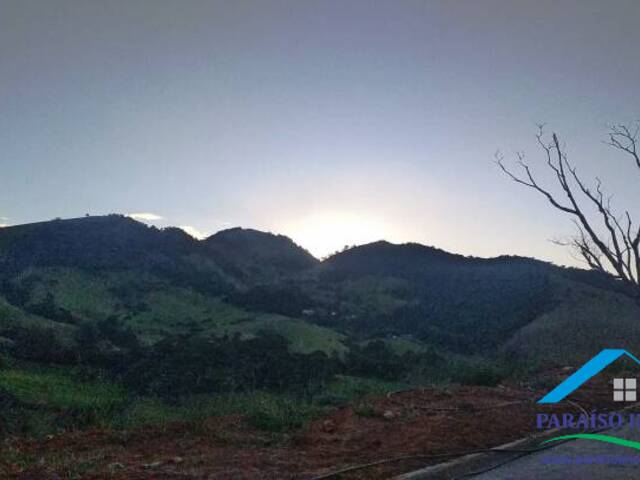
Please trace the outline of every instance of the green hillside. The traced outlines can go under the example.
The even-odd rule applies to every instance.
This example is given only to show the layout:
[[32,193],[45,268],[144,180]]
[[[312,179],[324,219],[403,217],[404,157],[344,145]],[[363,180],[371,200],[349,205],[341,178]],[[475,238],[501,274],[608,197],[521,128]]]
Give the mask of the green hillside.
[[293,352],[309,353],[319,351],[343,357],[353,342],[365,345],[369,339],[381,339],[395,353],[418,352],[423,344],[459,354],[493,354],[497,351],[516,352],[533,361],[565,358],[568,343],[560,341],[553,355],[547,355],[535,345],[546,345],[569,327],[577,327],[571,351],[590,351],[602,343],[629,345],[633,337],[623,333],[635,330],[636,302],[616,290],[614,283],[588,272],[570,271],[531,259],[512,257],[485,259],[461,256],[418,244],[393,245],[385,241],[350,249],[319,262],[285,236],[238,228],[226,230],[199,242],[177,229],[156,229],[118,215],[37,223],[0,229],[0,329],[9,340],[22,327],[52,328],[68,338],[82,325],[117,320],[137,335],[147,345],[173,335],[206,337],[237,334],[248,339],[261,332],[273,332],[287,339]]
[[[344,353],[345,348],[340,341],[345,337],[329,329],[314,325],[303,320],[268,314],[258,314],[243,309],[226,302],[223,297],[206,295],[192,288],[179,287],[147,274],[136,275],[131,271],[106,271],[98,274],[68,267],[33,267],[12,278],[11,284],[28,292],[22,308],[9,304],[6,299],[0,299],[0,329],[27,327],[55,328],[64,336],[68,336],[81,324],[98,322],[117,317],[146,343],[157,341],[169,335],[232,335],[237,333],[249,338],[262,331],[272,331],[290,340],[292,351],[308,353],[318,350],[332,355]],[[47,313],[43,311],[38,314],[28,312],[39,312],[48,301],[58,310],[70,313],[68,318],[46,317]]]
[[287,339],[292,352],[301,353],[323,352],[328,355],[342,357],[348,349],[343,342],[348,337],[333,330],[310,323],[303,320],[289,318],[278,315],[266,314],[249,320],[217,328],[214,333],[230,335],[237,333],[249,338],[253,337],[261,331],[269,331],[277,334]]
[[514,334],[504,345],[504,351],[521,359],[537,363],[542,366],[573,366],[578,365],[592,357],[594,353],[606,348],[622,348],[634,352],[640,351],[640,306],[637,301],[623,294],[596,288],[588,285],[559,278],[554,278],[555,294],[559,302],[555,308],[537,318]]
[[[132,334],[143,347],[191,338],[217,342],[227,339],[258,340],[265,334],[282,338],[291,354],[311,355],[315,352],[358,365],[357,369],[373,368],[371,362],[399,362],[408,355],[425,357],[437,351],[439,356],[498,359],[503,355],[514,355],[531,364],[558,364],[577,360],[602,347],[612,345],[636,350],[638,305],[609,278],[586,271],[564,269],[532,259],[516,257],[485,259],[461,256],[423,245],[380,242],[349,249],[320,262],[286,237],[249,229],[228,229],[199,242],[176,228],[157,229],[118,215],[46,222],[0,229],[0,334],[5,350],[33,329],[54,331],[57,340],[67,345],[80,345],[86,336],[107,335],[110,339],[97,349],[119,351],[116,339]],[[116,334],[114,328],[130,333]]]
[[317,409],[412,385],[460,383],[493,386],[510,379],[521,381],[533,371],[580,362],[607,346],[640,352],[640,305],[609,276],[577,269],[566,269],[532,259],[516,257],[485,259],[460,256],[422,245],[379,242],[349,249],[320,262],[286,237],[248,229],[229,229],[199,242],[177,229],[156,229],[119,215],[46,222],[0,229],[0,421],[11,431],[37,435],[95,425],[118,427],[200,418],[225,411],[245,413],[255,427],[281,433],[304,424]]

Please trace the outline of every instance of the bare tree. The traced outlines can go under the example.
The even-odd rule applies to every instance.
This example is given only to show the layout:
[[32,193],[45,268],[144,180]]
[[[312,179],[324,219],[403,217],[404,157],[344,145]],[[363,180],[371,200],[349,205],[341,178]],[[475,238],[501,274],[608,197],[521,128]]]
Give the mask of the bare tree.
[[[501,170],[514,181],[538,192],[545,197],[552,206],[572,217],[578,231],[577,235],[562,244],[572,246],[583,260],[594,270],[611,273],[640,296],[640,226],[635,226],[630,212],[626,209],[620,215],[614,212],[611,205],[611,196],[605,196],[600,178],[596,178],[593,186],[589,186],[578,174],[575,167],[570,163],[557,135],[553,133],[550,140],[544,135],[543,126],[539,126],[537,141],[543,152],[546,164],[559,188],[557,193],[540,184],[522,153],[516,154],[519,171],[505,167],[502,154],[496,153],[497,163]],[[631,128],[624,125],[617,125],[610,127],[606,144],[632,158],[636,167],[640,169],[640,154],[638,147],[640,123]]]

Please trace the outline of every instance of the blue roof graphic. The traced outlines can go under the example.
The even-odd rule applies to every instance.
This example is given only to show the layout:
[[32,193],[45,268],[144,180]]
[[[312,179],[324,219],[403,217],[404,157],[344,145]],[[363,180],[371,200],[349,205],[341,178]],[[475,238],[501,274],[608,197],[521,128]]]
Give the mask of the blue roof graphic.
[[584,383],[599,373],[622,356],[625,355],[634,360],[636,363],[640,364],[640,360],[625,350],[621,349],[605,349],[586,363],[577,371],[551,391],[538,402],[540,404],[555,403],[560,401],[577,389]]

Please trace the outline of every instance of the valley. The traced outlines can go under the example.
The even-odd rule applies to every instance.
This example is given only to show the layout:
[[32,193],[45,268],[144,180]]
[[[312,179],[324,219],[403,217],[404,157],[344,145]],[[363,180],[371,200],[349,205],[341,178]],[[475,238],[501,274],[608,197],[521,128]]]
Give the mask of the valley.
[[[380,242],[347,249],[320,262],[286,237],[247,229],[228,229],[204,240],[195,240],[177,228],[156,229],[119,215],[41,222],[0,229],[0,391],[2,435],[13,439],[2,454],[3,469],[14,478],[38,478],[34,472],[70,475],[71,464],[51,458],[50,447],[69,449],[65,455],[88,478],[127,478],[157,467],[161,479],[208,470],[219,454],[245,459],[245,448],[257,448],[270,458],[285,455],[269,478],[293,471],[298,448],[308,464],[292,478],[307,478],[332,466],[399,454],[401,449],[392,445],[394,427],[406,433],[409,424],[417,421],[415,454],[490,445],[489,438],[468,443],[446,433],[428,450],[420,436],[433,431],[435,417],[419,417],[447,397],[468,405],[502,405],[509,396],[519,399],[527,412],[546,374],[584,361],[592,352],[611,344],[637,351],[639,305],[609,276],[518,257],[478,258],[457,255],[421,245]],[[201,468],[182,442],[192,445],[214,438]],[[111,442],[119,438],[133,438],[138,457],[123,456]],[[506,441],[528,432],[524,413],[522,423],[500,437]],[[326,451],[339,437],[355,443],[342,453]],[[47,467],[33,467],[36,445]],[[415,465],[416,461],[381,469],[379,474]],[[465,422],[458,414],[442,417],[444,422]],[[325,465],[312,460],[318,455],[333,459]],[[348,432],[336,433],[347,417]],[[263,470],[265,459],[258,454],[254,460]],[[88,453],[76,450],[88,441]],[[377,440],[382,451],[367,446]],[[245,471],[235,478],[255,478]],[[480,427],[479,436],[494,431]]]

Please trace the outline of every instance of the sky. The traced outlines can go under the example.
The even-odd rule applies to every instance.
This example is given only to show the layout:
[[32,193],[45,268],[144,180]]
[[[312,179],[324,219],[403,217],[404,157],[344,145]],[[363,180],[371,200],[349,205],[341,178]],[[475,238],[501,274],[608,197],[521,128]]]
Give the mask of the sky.
[[125,0],[0,0],[0,225],[119,212],[158,226],[178,225],[200,237],[234,225],[287,234],[318,257],[345,246],[383,239],[398,242],[415,241],[471,256],[526,255],[565,264],[575,264],[568,251],[550,241],[574,233],[569,218],[549,208],[541,197],[507,180],[494,165],[494,153],[500,149],[508,162],[521,149],[545,181],[541,154],[535,143],[536,124],[543,122],[562,137],[572,161],[586,178],[600,175],[619,206],[640,205],[640,173],[624,158],[603,144],[607,124],[640,119],[640,27],[640,1],[395,0],[383,1],[228,0]]

